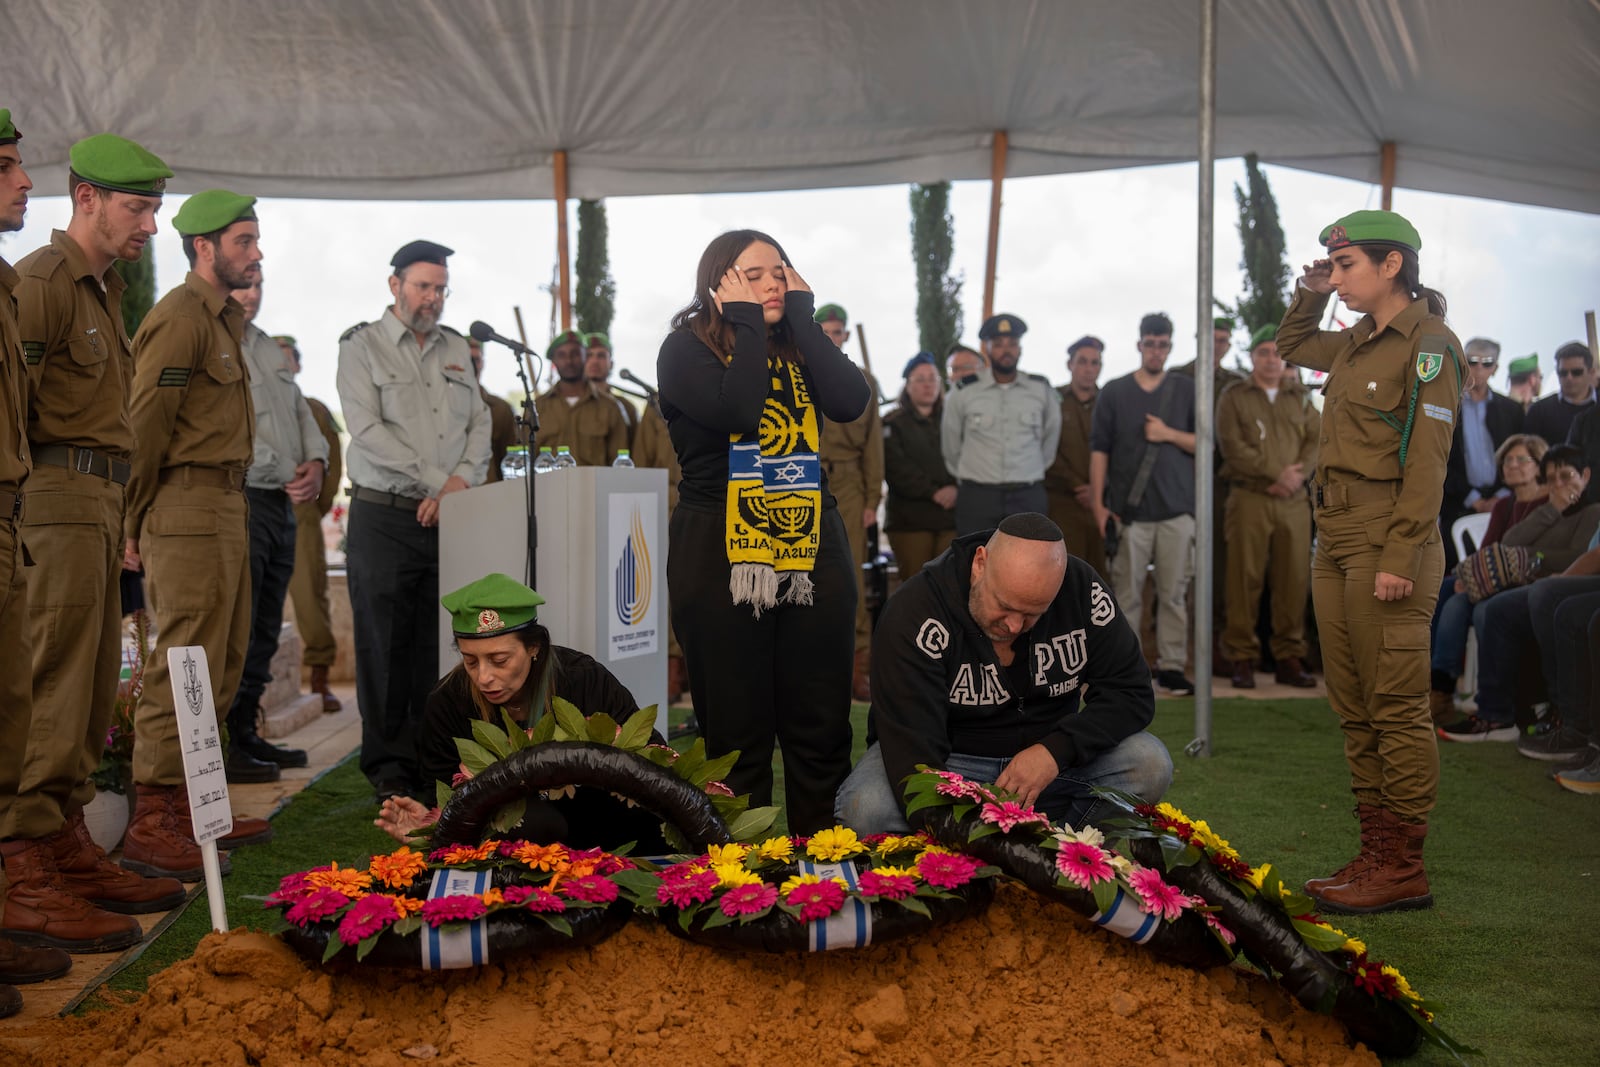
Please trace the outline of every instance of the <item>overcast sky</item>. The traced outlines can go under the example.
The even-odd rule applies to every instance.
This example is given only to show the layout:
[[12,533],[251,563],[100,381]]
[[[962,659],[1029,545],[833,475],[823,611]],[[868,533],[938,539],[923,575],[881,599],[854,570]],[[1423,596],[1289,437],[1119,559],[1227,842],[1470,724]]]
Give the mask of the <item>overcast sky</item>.
[[[531,340],[541,350],[550,335],[556,216],[550,201],[419,203],[275,199],[259,203],[266,288],[259,326],[298,337],[305,360],[302,388],[337,407],[334,383],[338,336],[349,326],[379,317],[388,303],[388,260],[399,245],[423,237],[454,247],[445,321],[464,331],[475,318],[516,337],[512,307],[520,304]],[[1063,382],[1065,344],[1088,332],[1108,342],[1104,380],[1133,370],[1138,317],[1163,309],[1177,324],[1174,364],[1192,359],[1196,312],[1196,167],[1192,164],[1006,181],[995,305],[1028,321],[1022,367]],[[696,261],[707,242],[724,229],[754,226],[778,237],[822,302],[840,302],[867,332],[873,369],[889,397],[898,392],[900,368],[918,350],[907,187],[899,185],[809,192],[620,198],[607,201],[611,267],[618,288],[612,337],[618,362],[653,383],[656,355],[671,315],[689,299]],[[1600,217],[1399,189],[1394,204],[1423,234],[1422,280],[1447,296],[1456,333],[1498,339],[1505,349],[1494,385],[1504,388],[1506,359],[1537,351],[1553,391],[1552,356],[1559,344],[1584,337],[1583,313],[1600,305]],[[1295,269],[1316,253],[1319,229],[1346,212],[1379,204],[1375,186],[1268,167]],[[955,271],[964,273],[965,340],[975,342],[981,309],[989,188],[983,181],[954,186]],[[1232,302],[1242,289],[1233,184],[1245,180],[1242,160],[1217,163],[1215,271],[1217,298]],[[0,254],[14,262],[66,223],[65,197],[36,197],[23,230],[0,243]],[[187,267],[169,221],[183,200],[174,194],[164,204],[155,246],[158,292],[177,285]],[[492,392],[518,392],[510,352],[492,345],[484,378]],[[847,348],[859,361],[860,345],[854,337]]]

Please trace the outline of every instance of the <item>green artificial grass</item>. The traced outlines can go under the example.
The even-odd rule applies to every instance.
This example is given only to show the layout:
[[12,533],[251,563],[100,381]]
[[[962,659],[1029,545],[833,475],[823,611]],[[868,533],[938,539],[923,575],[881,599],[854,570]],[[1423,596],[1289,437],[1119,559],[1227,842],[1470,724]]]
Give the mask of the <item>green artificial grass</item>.
[[[1430,910],[1386,915],[1329,917],[1336,926],[1367,943],[1371,955],[1396,965],[1419,992],[1443,1006],[1436,1022],[1456,1039],[1483,1050],[1486,1064],[1557,1066],[1600,1063],[1593,1027],[1600,1016],[1600,942],[1592,912],[1600,866],[1600,802],[1563,791],[1544,776],[1548,765],[1520,757],[1512,744],[1441,744],[1441,789],[1425,852],[1436,905]],[[1354,855],[1357,838],[1339,732],[1325,700],[1214,700],[1212,757],[1201,759],[1181,754],[1193,736],[1193,699],[1159,700],[1153,730],[1174,753],[1175,779],[1166,799],[1229,840],[1251,864],[1273,863],[1290,885],[1328,873]],[[234,873],[224,880],[230,923],[268,930],[273,920],[258,901],[288,872],[333,860],[354,865],[393,843],[370,824],[376,810],[370,789],[352,757],[300,793],[274,820],[274,842],[233,852]],[[205,902],[198,899],[139,959],[108,983],[111,990],[142,990],[150,974],[190,955],[210,926]],[[854,706],[855,757],[865,748],[865,705]],[[1437,1050],[1426,1048],[1406,1064],[1430,1065],[1451,1062]],[[775,798],[783,801],[781,761],[775,758]],[[118,996],[89,998],[91,1008]],[[688,713],[674,708],[674,725]],[[693,737],[673,741],[682,749]]]

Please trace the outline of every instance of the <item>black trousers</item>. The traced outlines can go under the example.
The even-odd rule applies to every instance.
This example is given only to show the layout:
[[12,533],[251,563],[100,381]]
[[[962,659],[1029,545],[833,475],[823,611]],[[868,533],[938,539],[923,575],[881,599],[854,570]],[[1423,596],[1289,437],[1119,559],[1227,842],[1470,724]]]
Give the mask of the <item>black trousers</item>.
[[438,529],[421,527],[413,510],[355,499],[350,508],[347,539],[347,568],[354,626],[357,701],[362,719],[361,768],[372,783],[395,781],[419,791],[423,785],[416,748],[416,734],[422,720],[427,696],[437,682],[439,646]]
[[255,732],[255,716],[263,692],[271,680],[271,663],[278,647],[288,586],[294,569],[296,522],[287,494],[281,490],[245,489],[248,513],[251,589],[251,615],[250,634],[239,687],[228,718],[231,732]]
[[1018,487],[1008,487],[963,481],[959,485],[955,509],[956,533],[960,536],[996,527],[1002,519],[1013,513],[1030,512],[1048,514],[1049,509],[1047,496],[1042,482]]
[[852,563],[843,523],[835,508],[824,511],[819,555],[812,574],[815,596],[812,606],[782,604],[755,617],[749,604],[734,605],[729,590],[730,566],[724,550],[724,516],[680,507],[671,516],[667,569],[671,620],[684,654],[693,705],[711,757],[738,750],[741,757],[726,781],[736,794],[750,793],[752,807],[771,804],[773,789],[772,758],[775,739],[782,748],[786,814],[790,833],[808,835],[833,825],[833,798],[849,772],[852,734],[849,717],[856,593]]

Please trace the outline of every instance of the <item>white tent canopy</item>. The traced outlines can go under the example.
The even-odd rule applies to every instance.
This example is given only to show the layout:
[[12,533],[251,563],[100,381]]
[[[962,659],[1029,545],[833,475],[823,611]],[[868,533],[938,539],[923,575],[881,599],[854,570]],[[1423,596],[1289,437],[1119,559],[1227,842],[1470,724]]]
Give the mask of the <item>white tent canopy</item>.
[[[989,177],[994,131],[1008,131],[1010,177],[1195,159],[1199,20],[1196,4],[1155,0],[804,0],[775,6],[684,0],[157,0],[134,6],[90,0],[9,0],[0,45],[0,105],[12,108],[39,192],[64,191],[67,146],[79,137],[108,129],[145,143],[177,171],[176,192],[222,185],[259,195],[375,199],[545,198],[553,193],[553,153],[566,150],[572,196],[793,189]],[[1600,8],[1594,0],[1222,0],[1218,26],[1217,155],[1256,152],[1267,162],[1377,182],[1382,144],[1395,143],[1398,186],[1600,213]]]

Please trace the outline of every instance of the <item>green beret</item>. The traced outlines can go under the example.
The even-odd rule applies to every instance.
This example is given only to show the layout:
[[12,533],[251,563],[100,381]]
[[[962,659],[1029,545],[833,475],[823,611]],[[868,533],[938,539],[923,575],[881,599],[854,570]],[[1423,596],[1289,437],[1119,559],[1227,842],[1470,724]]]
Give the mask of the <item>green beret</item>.
[[586,344],[584,335],[576,330],[569,329],[559,333],[550,341],[545,354],[548,359],[556,348],[569,343]]
[[1020,317],[1010,314],[997,314],[984,321],[979,330],[978,335],[981,340],[991,340],[1001,337],[1012,337],[1019,338],[1027,332],[1027,325]]
[[162,160],[137,143],[106,132],[85,138],[72,145],[69,154],[70,169],[86,182],[99,188],[159,198],[164,192],[166,179],[174,175]]
[[1278,327],[1272,323],[1258,328],[1251,336],[1250,346],[1252,351],[1260,345],[1268,341],[1275,341]]
[[1230,331],[1230,333],[1235,330],[1236,326],[1234,319],[1230,317],[1216,317],[1213,323],[1214,329]]
[[13,123],[10,109],[0,109],[0,145],[17,143],[22,136]]
[[829,303],[823,305],[814,312],[814,320],[819,324],[833,320],[837,320],[843,325],[848,325],[848,317],[846,311],[839,304]]
[[1511,360],[1508,365],[1508,375],[1513,378],[1532,374],[1539,370],[1539,356],[1535,353]]
[[1318,239],[1330,252],[1351,245],[1373,244],[1420,251],[1421,239],[1413,225],[1403,217],[1393,212],[1380,210],[1362,210],[1346,215],[1324,229]]
[[286,345],[292,348],[298,348],[297,343],[295,338],[291,335],[274,335],[272,339],[281,345]]
[[588,333],[584,338],[585,347],[593,347],[597,346],[605,348],[609,353],[612,348],[611,344],[606,334],[599,332]]
[[450,613],[453,633],[459,638],[493,637],[523,629],[536,621],[538,607],[546,600],[532,589],[501,573],[492,573],[441,598],[441,604]]
[[220,189],[211,189],[189,196],[172,219],[173,228],[182,236],[195,236],[209,234],[225,229],[236,221],[256,219],[252,209],[256,199]]
[[454,250],[442,245],[426,240],[415,240],[401,247],[391,259],[391,266],[397,272],[417,262],[425,262],[445,267],[447,258],[454,254]]

